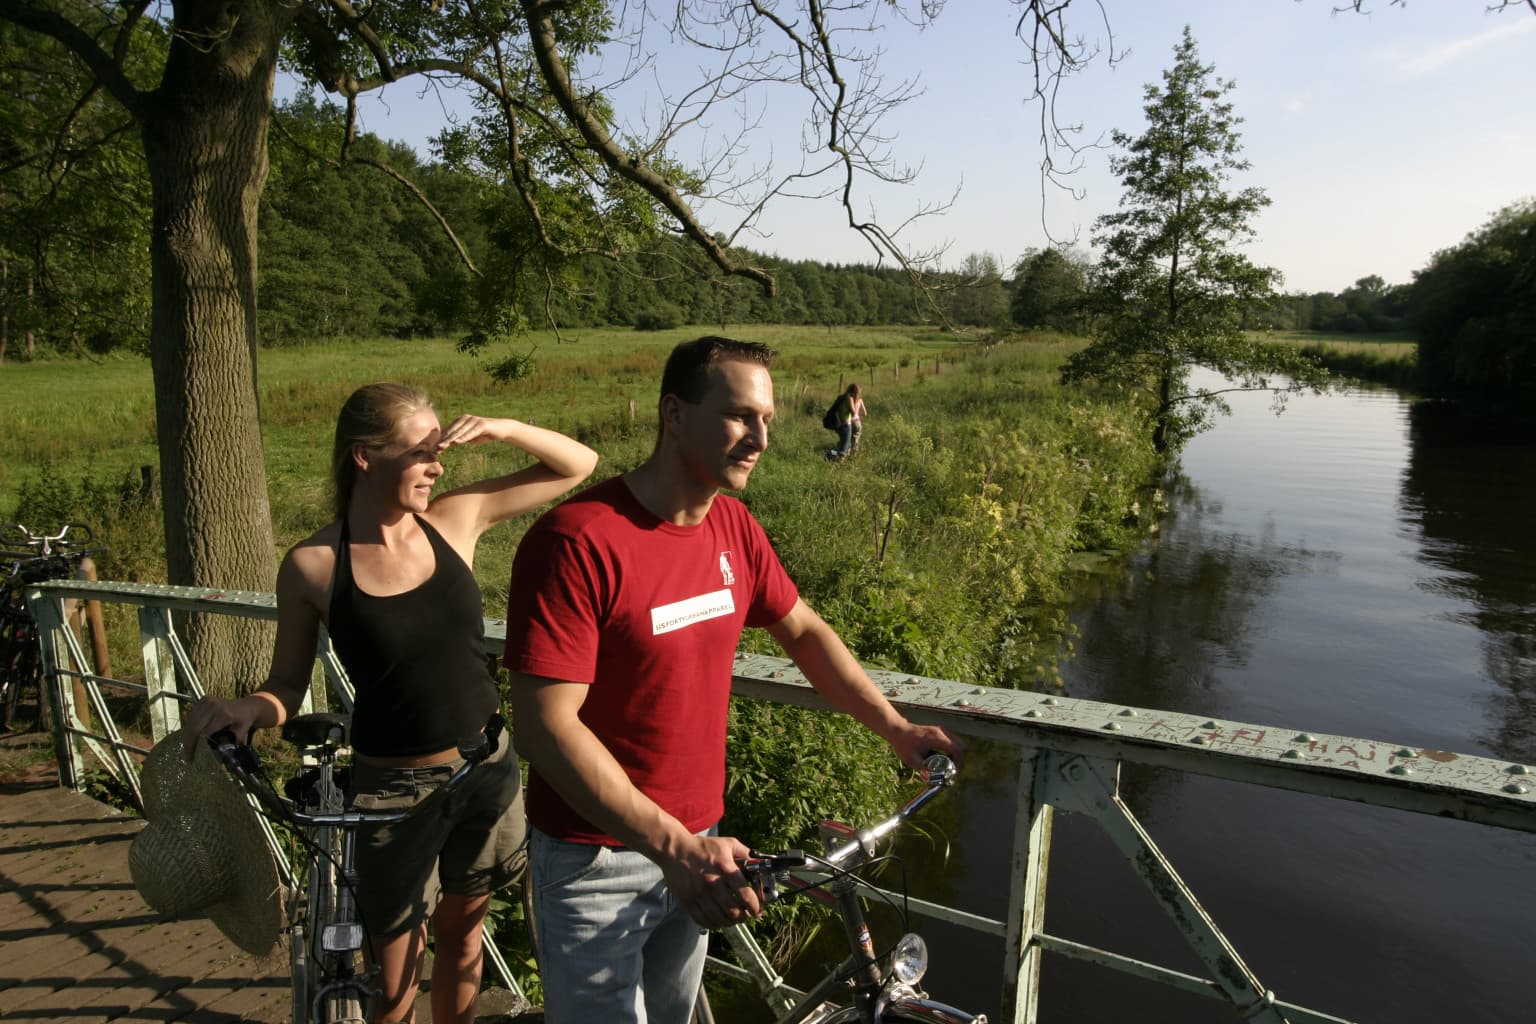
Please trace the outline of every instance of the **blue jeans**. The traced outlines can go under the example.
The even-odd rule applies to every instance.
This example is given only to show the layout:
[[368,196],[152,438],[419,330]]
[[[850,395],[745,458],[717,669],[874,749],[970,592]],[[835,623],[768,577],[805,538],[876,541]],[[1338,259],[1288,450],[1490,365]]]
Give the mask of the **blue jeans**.
[[707,945],[706,933],[673,898],[658,867],[643,855],[629,850],[565,842],[530,827],[529,867],[547,1024],[688,1024],[702,976]]
[[845,457],[852,449],[853,445],[854,429],[852,423],[843,423],[837,428],[838,444],[832,453],[834,457]]

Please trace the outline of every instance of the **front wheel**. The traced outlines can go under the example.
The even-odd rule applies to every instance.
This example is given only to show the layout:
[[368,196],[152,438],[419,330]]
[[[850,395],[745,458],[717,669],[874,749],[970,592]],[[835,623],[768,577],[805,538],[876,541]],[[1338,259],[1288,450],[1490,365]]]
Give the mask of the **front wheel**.
[[4,654],[4,664],[0,666],[0,673],[4,673],[4,686],[3,697],[0,701],[0,728],[10,729],[16,726],[22,691],[28,688],[38,699],[37,726],[42,726],[41,665],[39,652],[33,637],[18,629],[7,638]]
[[973,1015],[946,1005],[921,998],[913,997],[895,1000],[886,1005],[877,1018],[877,1024],[955,1024],[987,1024],[986,1015]]
[[289,930],[291,983],[292,989],[292,1017],[294,1024],[313,1024],[312,1017],[313,994],[307,935],[301,927],[294,927]]
[[353,991],[341,991],[326,995],[322,1000],[321,1013],[316,1024],[368,1024],[362,1001]]

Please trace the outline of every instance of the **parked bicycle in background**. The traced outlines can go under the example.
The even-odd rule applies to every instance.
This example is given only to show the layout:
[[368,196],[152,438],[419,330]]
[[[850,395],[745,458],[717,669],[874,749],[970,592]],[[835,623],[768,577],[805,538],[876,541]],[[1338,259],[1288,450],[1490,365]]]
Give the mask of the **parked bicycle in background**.
[[[43,682],[44,667],[37,624],[25,600],[26,587],[45,580],[95,577],[91,555],[104,549],[90,546],[94,538],[90,528],[80,523],[67,523],[55,533],[38,532],[20,523],[0,524],[0,575],[4,575],[0,597],[0,730],[15,728],[22,707],[30,702],[35,709],[32,723],[36,728],[47,724],[48,709]],[[98,611],[92,626],[96,639],[97,661],[104,659]],[[99,670],[110,674],[109,666],[98,665]]]

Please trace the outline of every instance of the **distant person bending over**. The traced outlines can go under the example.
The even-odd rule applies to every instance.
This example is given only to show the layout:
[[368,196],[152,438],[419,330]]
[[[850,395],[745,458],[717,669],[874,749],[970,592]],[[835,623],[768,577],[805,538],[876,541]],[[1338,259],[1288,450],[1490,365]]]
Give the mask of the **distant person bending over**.
[[739,500],[719,492],[742,489],[766,448],[774,410],[770,348],[707,336],[675,348],[661,382],[659,436],[652,454],[640,467],[581,492],[539,518],[522,541],[513,564],[506,647],[518,748],[529,761],[530,877],[547,1020],[552,1024],[686,1024],[699,986],[707,942],[700,928],[716,928],[760,914],[759,895],[737,867],[748,846],[714,833],[724,809],[726,723],[734,657],[744,626],[764,626],[828,701],[886,739],[903,762],[916,767],[933,748],[959,754],[964,746],[940,727],[914,725],[895,710],[830,627],[802,601],[760,526]]
[[[346,401],[337,423],[332,462],[338,519],[289,550],[277,579],[278,627],[270,676],[253,694],[236,700],[202,699],[184,717],[189,752],[198,738],[228,728],[244,741],[254,729],[278,726],[297,710],[309,686],[319,628],[324,623],[356,689],[351,735],[355,756],[352,786],[359,809],[404,810],[441,785],[460,762],[457,745],[474,738],[500,703],[484,650],[482,596],[471,571],[478,538],[489,528],[560,496],[591,474],[597,454],[567,436],[517,421],[461,415],[443,429],[425,391],[381,382],[360,388]],[[481,924],[492,892],[516,879],[524,863],[525,826],[517,755],[505,741],[494,758],[478,768],[449,806],[401,825],[363,828],[357,853],[358,901],[382,988],[374,1020],[410,1021],[420,980],[429,916],[436,941],[431,991],[434,1022],[472,1022],[482,966]],[[538,459],[536,465],[431,497],[432,488],[445,471],[440,457],[456,445],[506,443]]]
[[827,458],[834,460],[845,458],[855,447],[858,435],[861,431],[860,413],[863,408],[860,384],[850,383],[844,392],[834,403],[835,414],[838,421],[838,445],[827,452]]

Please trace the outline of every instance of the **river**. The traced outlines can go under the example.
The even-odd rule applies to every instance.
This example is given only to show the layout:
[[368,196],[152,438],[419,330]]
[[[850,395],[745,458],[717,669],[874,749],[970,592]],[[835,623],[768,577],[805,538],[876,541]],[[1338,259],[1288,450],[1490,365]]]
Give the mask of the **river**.
[[[1390,390],[1293,397],[1279,418],[1265,395],[1234,395],[1232,414],[1189,444],[1166,491],[1170,510],[1154,540],[1076,612],[1078,656],[1063,668],[1067,695],[1536,764],[1536,446],[1479,441],[1442,414],[1417,410]],[[1127,767],[1121,785],[1127,801],[1263,983],[1284,1000],[1360,1022],[1521,1022],[1536,1019],[1536,836],[1179,774]],[[1089,819],[1058,812],[1047,903],[1048,932],[1205,975],[1128,866]],[[1107,1020],[1236,1021],[1228,1006],[1048,955],[1042,973],[1040,1019],[1045,1024]],[[947,875],[962,906],[996,915],[1006,903],[1008,775],[997,751],[983,751],[955,803],[963,823]],[[934,934],[934,995],[973,1010],[997,1013],[999,952],[994,942],[939,927]]]

